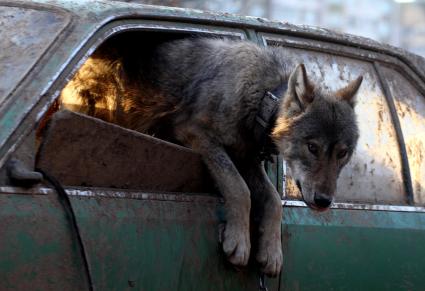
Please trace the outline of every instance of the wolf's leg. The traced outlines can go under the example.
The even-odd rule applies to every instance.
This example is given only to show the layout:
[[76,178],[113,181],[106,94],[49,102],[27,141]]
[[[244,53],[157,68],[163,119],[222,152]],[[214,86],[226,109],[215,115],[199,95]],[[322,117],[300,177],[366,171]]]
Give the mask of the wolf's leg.
[[249,223],[250,209],[251,205],[249,188],[248,187],[223,147],[211,140],[199,130],[193,127],[184,131],[180,128],[177,137],[185,144],[202,155],[203,159],[225,200],[225,208],[226,224],[223,236],[223,249],[229,260],[233,265],[243,266],[247,264],[250,252]]
[[269,179],[265,171],[263,164],[259,161],[253,161],[244,164],[241,169],[250,189],[252,195],[253,205],[261,214],[261,220],[259,224],[259,240],[258,249],[256,257],[257,261],[262,265],[262,271],[266,274],[273,277],[278,275],[281,269],[283,260],[282,258],[281,237],[281,224],[282,212],[281,199],[279,194]]

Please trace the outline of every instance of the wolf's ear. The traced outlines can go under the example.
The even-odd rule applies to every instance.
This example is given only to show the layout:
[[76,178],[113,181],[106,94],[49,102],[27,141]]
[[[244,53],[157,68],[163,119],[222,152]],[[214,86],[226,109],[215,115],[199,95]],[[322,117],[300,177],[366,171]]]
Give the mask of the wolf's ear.
[[293,96],[293,97],[297,99],[302,107],[301,109],[303,109],[314,100],[314,87],[308,79],[305,67],[303,64],[299,64],[292,73],[289,78],[288,85],[290,92]]
[[345,87],[341,89],[336,92],[336,96],[341,100],[345,100],[346,101],[354,108],[355,104],[355,98],[354,98],[362,82],[363,78],[363,76],[359,76],[358,78],[351,82]]

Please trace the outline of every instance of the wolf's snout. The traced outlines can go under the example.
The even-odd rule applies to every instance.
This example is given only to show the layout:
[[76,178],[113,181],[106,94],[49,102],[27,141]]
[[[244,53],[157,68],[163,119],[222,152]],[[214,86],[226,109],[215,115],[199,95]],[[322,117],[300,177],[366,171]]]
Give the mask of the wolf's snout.
[[328,208],[331,204],[332,202],[332,198],[322,193],[315,193],[314,197],[314,201],[317,207],[324,208]]

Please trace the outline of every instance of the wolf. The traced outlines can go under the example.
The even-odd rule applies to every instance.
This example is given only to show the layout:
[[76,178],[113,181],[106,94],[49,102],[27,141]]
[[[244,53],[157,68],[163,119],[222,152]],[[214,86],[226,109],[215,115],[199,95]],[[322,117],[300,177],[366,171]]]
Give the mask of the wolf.
[[282,208],[280,195],[268,178],[263,165],[264,157],[276,153],[281,154],[286,161],[307,205],[315,209],[324,210],[331,205],[335,192],[338,175],[353,154],[359,135],[355,112],[355,96],[362,82],[362,75],[334,93],[326,91],[309,79],[305,66],[299,63],[295,68],[288,65],[284,50],[277,47],[261,47],[251,42],[199,37],[175,40],[159,44],[148,57],[137,54],[129,57],[100,50],[86,62],[62,92],[62,103],[73,108],[138,131],[168,137],[200,153],[225,201],[224,205],[226,222],[223,234],[222,249],[231,263],[237,266],[247,266],[251,248],[250,233],[250,213],[252,208],[258,212],[261,219],[258,228],[258,247],[256,258],[265,274],[277,277],[282,266],[281,229]]

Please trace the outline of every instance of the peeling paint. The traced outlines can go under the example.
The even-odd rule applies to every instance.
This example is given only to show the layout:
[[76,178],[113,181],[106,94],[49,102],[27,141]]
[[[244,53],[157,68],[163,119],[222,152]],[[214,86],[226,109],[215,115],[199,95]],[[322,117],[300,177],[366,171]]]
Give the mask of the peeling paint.
[[3,7],[0,10],[0,37],[2,40],[0,43],[0,105],[28,72],[52,42],[67,22],[63,16],[47,11],[28,9],[13,7]]

